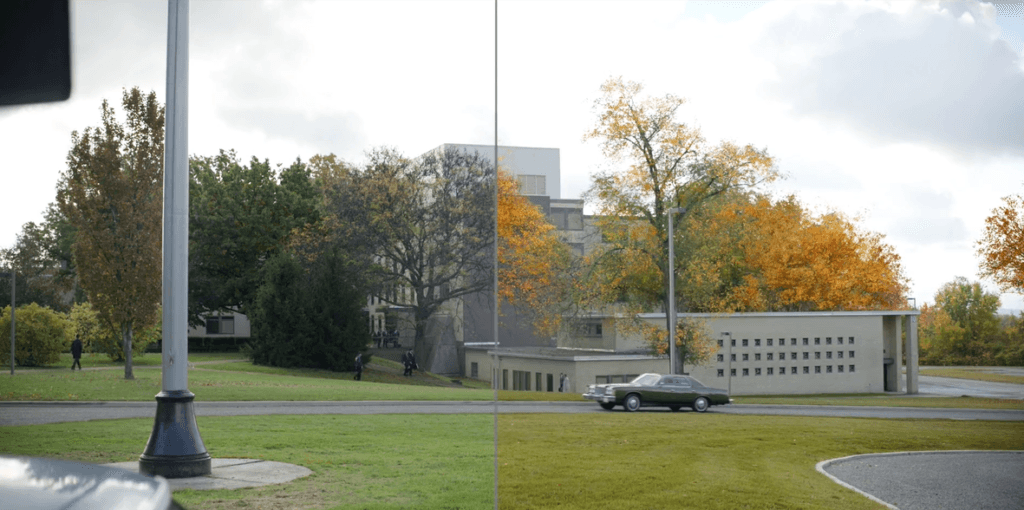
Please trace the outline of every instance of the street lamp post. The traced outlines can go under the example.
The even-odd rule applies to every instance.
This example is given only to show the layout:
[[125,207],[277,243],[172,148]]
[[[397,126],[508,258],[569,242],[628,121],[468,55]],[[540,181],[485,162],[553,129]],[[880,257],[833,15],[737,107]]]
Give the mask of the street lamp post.
[[674,207],[667,210],[668,220],[668,303],[669,325],[668,337],[670,365],[670,374],[675,374],[679,371],[676,366],[676,348],[675,341],[677,317],[676,314],[675,279],[674,256],[674,215],[685,213],[685,208]]
[[162,391],[156,395],[157,408],[151,435],[139,462],[140,473],[168,478],[184,478],[209,475],[212,471],[212,460],[200,436],[194,413],[194,395],[187,388],[188,223],[188,155],[187,151],[188,73],[188,34],[189,0],[168,0],[167,98],[165,140],[163,234]]
[[732,357],[731,348],[732,341],[730,332],[722,332],[721,334],[729,338],[723,342],[728,347],[726,357],[727,366],[726,366],[727,388],[727,393],[731,395],[731,361]]
[[15,338],[16,324],[15,319],[16,297],[16,293],[15,289],[16,285],[16,278],[14,265],[12,261],[10,276],[11,280],[11,294],[10,298],[11,316],[10,342],[11,346],[10,365],[10,371],[11,375],[15,375]]

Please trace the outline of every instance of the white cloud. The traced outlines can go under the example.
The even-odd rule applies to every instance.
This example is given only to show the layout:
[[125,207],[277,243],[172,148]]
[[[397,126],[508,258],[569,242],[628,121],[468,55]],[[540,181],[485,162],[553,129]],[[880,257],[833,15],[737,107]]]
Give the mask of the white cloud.
[[1024,111],[1024,77],[1019,54],[998,37],[999,28],[995,23],[994,8],[960,1],[949,6],[920,2],[849,2],[801,4],[783,2],[772,6],[774,17],[765,23],[758,48],[763,56],[775,63],[777,76],[770,88],[774,96],[790,102],[796,114],[822,118],[856,127],[863,135],[884,143],[905,141],[925,144],[963,155],[1024,155],[1024,130],[1020,129]]

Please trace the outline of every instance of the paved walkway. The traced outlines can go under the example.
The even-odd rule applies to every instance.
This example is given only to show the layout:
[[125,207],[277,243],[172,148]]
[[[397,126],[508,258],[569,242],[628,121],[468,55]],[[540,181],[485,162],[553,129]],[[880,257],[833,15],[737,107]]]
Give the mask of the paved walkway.
[[[210,475],[198,477],[168,479],[171,490],[188,489],[204,490],[223,489],[236,489],[284,483],[313,474],[310,469],[300,466],[281,462],[252,459],[228,459],[212,459],[212,471]],[[105,465],[139,473],[138,461],[107,464]]]
[[901,510],[985,510],[1024,509],[1024,451],[942,451],[938,452],[908,452],[860,455],[825,461],[818,464],[817,469],[838,483],[889,507]]

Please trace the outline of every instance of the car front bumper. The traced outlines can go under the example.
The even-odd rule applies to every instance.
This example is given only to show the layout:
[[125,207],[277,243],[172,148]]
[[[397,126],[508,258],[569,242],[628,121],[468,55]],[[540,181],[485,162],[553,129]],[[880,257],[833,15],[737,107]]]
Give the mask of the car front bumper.
[[615,396],[613,395],[602,394],[592,393],[583,393],[583,398],[596,401],[602,403],[615,403]]

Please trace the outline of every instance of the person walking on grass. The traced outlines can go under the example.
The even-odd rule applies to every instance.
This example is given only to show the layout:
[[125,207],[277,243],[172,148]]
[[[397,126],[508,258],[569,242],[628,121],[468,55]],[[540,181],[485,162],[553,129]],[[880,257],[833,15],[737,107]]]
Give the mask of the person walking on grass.
[[361,376],[363,369],[362,356],[360,352],[355,359],[355,373],[354,380],[361,381]]
[[71,351],[73,358],[73,364],[71,368],[74,371],[76,364],[80,370],[82,369],[80,359],[82,352],[82,343],[77,333],[75,339],[71,345]]
[[405,369],[403,375],[406,376],[411,376],[414,369],[417,368],[414,356],[413,350],[410,349],[402,355],[401,359]]

